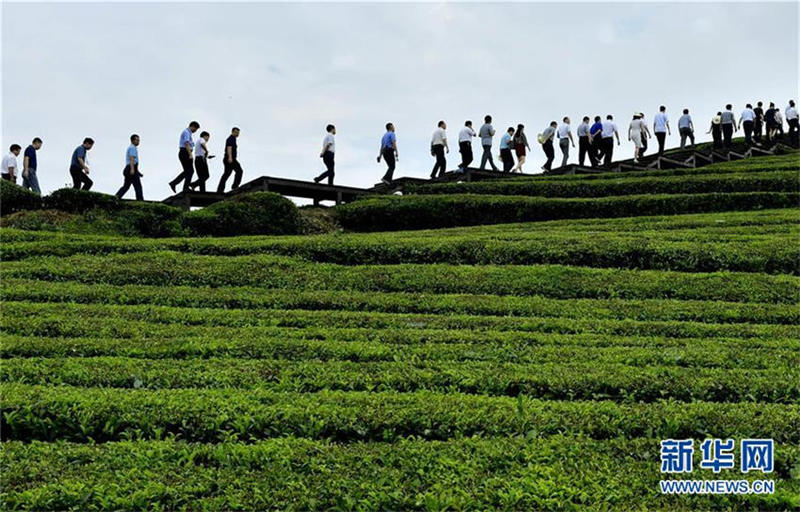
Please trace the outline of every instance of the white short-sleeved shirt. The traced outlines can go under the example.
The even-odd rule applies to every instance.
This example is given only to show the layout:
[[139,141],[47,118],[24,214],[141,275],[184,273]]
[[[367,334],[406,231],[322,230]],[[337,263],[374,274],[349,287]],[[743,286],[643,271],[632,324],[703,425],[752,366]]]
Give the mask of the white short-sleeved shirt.
[[327,151],[335,153],[335,138],[333,134],[327,133],[323,140],[322,147],[324,152],[327,146],[328,147]]
[[609,120],[604,120],[602,123],[602,127],[601,138],[608,138],[613,137],[614,133],[617,132],[617,126],[613,121]]
[[445,145],[447,139],[446,134],[446,130],[442,128],[436,128],[433,133],[431,143],[433,145]]
[[747,108],[742,111],[741,117],[743,121],[754,121],[755,117],[755,113],[752,109],[748,108]]
[[570,133],[570,125],[565,123],[563,123],[558,127],[557,134],[558,138],[561,139],[568,138]]
[[471,127],[465,126],[459,133],[459,142],[470,142],[472,138],[476,136],[475,131]]
[[668,117],[665,112],[660,112],[655,115],[654,119],[655,127],[654,132],[666,132],[667,130]]
[[206,143],[205,139],[201,137],[200,137],[197,142],[195,148],[195,156],[198,157],[202,157],[206,156],[207,151],[203,148]]
[[14,174],[16,175],[18,170],[17,157],[13,153],[9,152],[6,156],[3,157],[2,162],[2,173],[9,173],[9,168],[14,168]]
[[798,113],[795,107],[788,106],[785,111],[785,116],[786,120],[798,119]]

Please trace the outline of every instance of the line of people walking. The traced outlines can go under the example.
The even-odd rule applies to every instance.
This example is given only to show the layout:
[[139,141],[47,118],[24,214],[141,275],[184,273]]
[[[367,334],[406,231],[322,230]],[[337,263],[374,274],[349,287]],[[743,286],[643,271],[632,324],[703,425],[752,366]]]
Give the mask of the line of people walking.
[[[745,144],[757,146],[775,141],[784,135],[783,124],[788,124],[787,143],[800,148],[800,119],[794,100],[790,100],[783,113],[772,101],[765,111],[760,100],[755,108],[748,102],[737,120],[730,103],[712,118],[708,133],[712,134],[713,148],[731,147],[733,135],[740,130],[744,131]],[[209,150],[210,133],[202,130],[196,142],[193,135],[201,128],[197,121],[192,121],[180,134],[178,155],[181,171],[169,184],[173,192],[191,190],[206,191],[206,183],[210,177],[208,161],[216,157]],[[577,130],[578,165],[583,166],[588,158],[590,167],[611,166],[615,146],[621,145],[619,129],[609,113],[605,118],[584,116]],[[476,133],[471,120],[467,120],[457,136],[460,159],[457,172],[465,173],[474,159],[472,139],[479,138],[482,148],[480,169],[500,170],[495,163],[492,148],[496,133],[491,115],[486,115],[482,126]],[[658,143],[658,155],[663,154],[671,128],[666,106],[661,105],[654,117],[651,131],[642,112],[635,112],[628,128],[628,140],[634,143],[634,162],[638,163],[648,148],[648,139],[655,137]],[[23,187],[41,195],[38,177],[37,152],[43,147],[42,139],[36,136],[24,151],[22,169],[20,174],[17,159],[22,151],[20,144],[12,144],[2,160],[1,178],[15,183],[21,174]],[[569,116],[564,116],[561,123],[553,121],[536,137],[546,157],[542,170],[549,172],[555,159],[555,142],[557,138],[562,157],[561,167],[568,165],[570,149],[576,147]],[[522,123],[515,127],[510,126],[500,138],[498,158],[505,173],[521,172],[531,149]],[[224,194],[229,177],[233,174],[232,190],[239,188],[244,173],[238,158],[238,138],[241,130],[234,126],[225,141],[223,156],[223,170],[216,191]],[[122,186],[115,195],[122,198],[132,186],[137,200],[143,200],[139,155],[140,136],[132,133],[126,152]],[[71,155],[69,170],[75,189],[89,190],[93,187],[87,156],[95,141],[87,136]],[[395,126],[389,122],[381,139],[377,162],[387,165],[381,181],[391,187],[399,156]],[[431,137],[430,152],[435,161],[429,177],[435,179],[445,175],[450,149],[447,136],[447,123],[440,119]],[[316,184],[326,180],[328,185],[333,185],[335,174],[336,126],[328,124],[320,154],[325,170],[313,180]],[[695,127],[688,108],[684,108],[678,122],[681,149],[695,144]]]
[[[183,171],[168,183],[173,192],[177,192],[177,188],[183,181],[182,191],[195,190],[206,192],[206,183],[210,177],[208,161],[216,156],[209,153],[208,145],[210,138],[209,132],[202,131],[196,143],[193,136],[200,128],[200,124],[196,121],[191,121],[186,129],[182,131],[179,140],[178,159]],[[224,194],[228,180],[233,173],[232,191],[240,186],[243,175],[243,170],[238,159],[238,145],[237,140],[241,132],[238,127],[233,127],[225,142],[223,160],[223,171],[216,192]],[[193,180],[196,171],[197,179]]]

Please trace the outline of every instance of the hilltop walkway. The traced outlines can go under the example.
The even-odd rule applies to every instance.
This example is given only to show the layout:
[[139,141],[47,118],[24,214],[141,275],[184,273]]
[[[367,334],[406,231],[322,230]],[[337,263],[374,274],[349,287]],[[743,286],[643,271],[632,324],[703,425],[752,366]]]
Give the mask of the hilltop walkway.
[[351,202],[360,197],[371,195],[402,193],[407,186],[425,183],[498,179],[576,174],[593,174],[703,167],[714,163],[775,154],[783,145],[779,143],[767,149],[763,147],[750,147],[741,142],[728,149],[712,149],[708,143],[682,149],[672,149],[661,155],[656,154],[645,156],[636,164],[632,159],[616,161],[609,167],[592,167],[570,164],[542,174],[509,173],[469,167],[463,172],[449,171],[439,178],[433,179],[410,177],[401,177],[395,180],[391,186],[379,183],[370,188],[330,185],[308,181],[269,176],[262,176],[244,184],[237,189],[225,193],[209,192],[183,191],[164,199],[163,203],[187,210],[193,207],[205,207],[243,193],[262,191],[275,192],[286,197],[310,199],[318,206],[322,201],[331,201],[338,205]]

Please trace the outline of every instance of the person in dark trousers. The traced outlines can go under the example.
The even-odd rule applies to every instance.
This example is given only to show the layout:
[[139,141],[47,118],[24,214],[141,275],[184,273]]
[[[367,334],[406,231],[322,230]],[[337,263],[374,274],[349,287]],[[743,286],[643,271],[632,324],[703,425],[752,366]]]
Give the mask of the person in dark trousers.
[[661,155],[664,153],[666,136],[671,134],[668,117],[666,113],[666,108],[663,104],[659,109],[659,112],[655,115],[654,122],[654,131],[659,147],[658,154]]
[[195,152],[194,165],[198,179],[190,184],[190,188],[194,189],[199,188],[199,192],[206,192],[206,183],[210,176],[208,164],[208,160],[215,157],[208,153],[208,143],[210,139],[210,134],[206,131],[202,131],[195,147]]
[[602,124],[602,129],[601,133],[603,150],[604,166],[610,167],[612,162],[614,146],[614,137],[616,137],[617,145],[620,145],[619,133],[616,125],[613,121],[613,116],[609,114],[606,119]]
[[740,116],[738,128],[743,128],[745,136],[745,142],[748,146],[753,144],[752,136],[756,115],[751,104],[748,103]]
[[732,104],[726,104],[726,110],[721,113],[721,125],[725,148],[730,148],[732,145],[732,137],[734,132],[737,131],[735,116],[732,110]]
[[459,133],[459,149],[462,159],[459,169],[460,172],[465,172],[468,167],[474,159],[472,145],[472,138],[476,137],[476,133],[473,129],[471,120],[466,120],[464,127]]
[[513,138],[515,131],[514,127],[509,127],[506,133],[501,137],[500,144],[500,155],[503,165],[503,172],[509,172],[515,165],[512,152],[513,142]]
[[[594,121],[590,129],[590,142],[592,146],[592,151],[594,154],[594,161],[591,167],[596,167],[601,161],[603,152],[601,132],[602,134],[602,124],[600,116],[595,116]],[[592,162],[591,158],[589,162]]]
[[444,120],[440,120],[432,135],[431,144],[431,153],[436,159],[435,163],[430,175],[431,179],[434,179],[443,175],[446,171],[446,160],[445,153],[449,153],[449,148],[446,133],[446,123]]
[[322,148],[320,155],[327,170],[315,178],[314,177],[314,182],[318,183],[322,181],[327,177],[328,179],[328,185],[333,185],[334,175],[335,175],[334,168],[335,139],[336,129],[334,125],[328,124],[326,128],[327,133],[324,138]]
[[764,120],[764,115],[763,102],[759,101],[754,109],[755,116],[754,127],[754,139],[757,143],[761,144],[763,130]]
[[377,161],[379,164],[382,157],[387,165],[387,170],[381,181],[385,184],[391,186],[396,163],[399,158],[396,141],[395,126],[391,123],[386,123],[386,131],[381,140],[381,144]]
[[485,123],[481,127],[479,131],[479,135],[483,149],[480,169],[483,170],[488,162],[489,163],[493,171],[498,171],[497,167],[494,163],[492,155],[492,139],[496,132],[492,125],[492,118],[489,114],[484,117]]
[[42,147],[42,141],[40,138],[36,137],[26,149],[23,158],[23,169],[22,174],[23,182],[23,187],[33,191],[36,195],[41,195],[41,192],[38,180],[37,171],[37,151]]
[[243,170],[238,160],[238,149],[237,140],[241,130],[237,127],[232,127],[231,134],[226,140],[225,149],[223,158],[224,170],[217,189],[217,193],[224,193],[228,177],[233,173],[235,174],[232,186],[232,190],[237,189],[241,182],[243,174]]
[[722,112],[717,112],[716,116],[712,119],[710,127],[707,133],[711,133],[713,141],[713,148],[718,150],[721,146],[722,134],[721,126]]
[[73,189],[90,190],[94,182],[88,176],[90,171],[86,162],[87,152],[93,148],[94,140],[87,137],[82,144],[75,149],[72,155],[70,166],[70,173],[73,180]]
[[[641,142],[642,142],[641,148],[639,150],[639,159],[641,160],[645,155],[648,149],[648,142],[652,135],[647,128],[646,132],[642,138]],[[643,112],[637,112],[638,116],[639,115],[644,126],[646,126],[645,116]]]
[[785,111],[785,117],[789,127],[788,136],[789,144],[795,147],[800,147],[800,129],[798,115],[794,100],[789,100],[789,103]]
[[765,136],[768,143],[774,141],[774,135],[777,130],[776,126],[777,124],[775,115],[777,111],[773,102],[770,102],[769,107],[765,113]]
[[184,184],[182,190],[188,190],[194,173],[193,160],[194,142],[192,135],[201,127],[197,121],[192,121],[187,128],[182,131],[179,140],[179,151],[178,155],[180,163],[182,167],[182,172],[168,184],[174,193],[177,193],[176,186],[183,180]]
[[548,172],[551,170],[553,161],[555,157],[554,150],[553,139],[556,133],[556,129],[558,125],[557,121],[552,121],[548,127],[543,131],[540,137],[542,148],[546,156],[546,161],[542,168],[543,171]]
[[682,150],[685,146],[687,138],[690,140],[690,145],[694,145],[695,143],[693,122],[688,109],[684,108],[683,111],[683,115],[679,118],[678,125],[681,142],[680,147]]
[[782,138],[784,134],[783,127],[783,120],[784,122],[783,115],[778,107],[775,110],[774,116],[775,122],[774,120],[775,132],[773,135],[773,139],[777,141],[779,133]]
[[591,148],[590,126],[590,119],[588,116],[584,116],[582,124],[579,125],[576,131],[579,140],[578,147],[579,151],[578,162],[580,166],[584,166],[585,158],[588,156],[592,168],[596,166],[594,159],[594,153]]
[[17,144],[12,144],[9,148],[9,152],[2,160],[2,178],[13,183],[17,183],[17,177],[19,173],[17,157],[21,151],[21,146]]
[[115,196],[121,199],[131,186],[131,184],[134,188],[136,201],[143,201],[143,195],[141,181],[141,175],[139,168],[138,146],[140,142],[140,138],[136,133],[130,136],[131,143],[126,152],[126,164],[123,170],[124,184],[117,192]]

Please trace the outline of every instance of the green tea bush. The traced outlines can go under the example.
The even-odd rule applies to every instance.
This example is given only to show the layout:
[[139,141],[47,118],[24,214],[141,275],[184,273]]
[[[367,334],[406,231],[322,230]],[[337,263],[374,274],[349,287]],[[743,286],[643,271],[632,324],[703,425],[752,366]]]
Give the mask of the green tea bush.
[[183,212],[179,209],[159,203],[141,202],[125,202],[124,209],[114,216],[125,226],[129,227],[134,234],[150,237],[161,237],[180,236],[185,232],[182,223]]
[[183,224],[194,236],[229,236],[269,234],[274,235],[296,234],[300,231],[301,222],[297,207],[289,200],[277,194],[269,192],[258,192],[237,196],[229,200],[219,202],[203,209],[184,214]]
[[101,193],[70,188],[63,188],[53,192],[44,198],[44,202],[45,208],[59,210],[72,213],[84,213],[96,209],[107,212],[114,212],[120,210],[123,206],[123,202],[115,196]]
[[15,184],[3,179],[0,182],[0,215],[4,216],[12,213],[24,210],[33,210],[42,208],[42,198],[33,192]]

